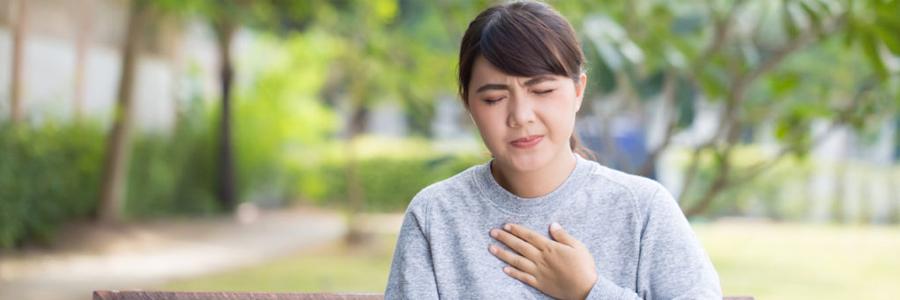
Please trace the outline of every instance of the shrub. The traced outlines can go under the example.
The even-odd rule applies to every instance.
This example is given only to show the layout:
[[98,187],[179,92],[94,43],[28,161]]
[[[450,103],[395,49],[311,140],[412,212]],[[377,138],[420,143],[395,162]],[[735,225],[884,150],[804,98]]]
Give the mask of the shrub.
[[7,248],[19,245],[26,240],[47,241],[61,224],[68,220],[88,217],[95,209],[98,197],[103,135],[96,125],[83,123],[64,126],[48,124],[38,127],[31,127],[27,125],[15,126],[3,122],[0,126],[0,248]]

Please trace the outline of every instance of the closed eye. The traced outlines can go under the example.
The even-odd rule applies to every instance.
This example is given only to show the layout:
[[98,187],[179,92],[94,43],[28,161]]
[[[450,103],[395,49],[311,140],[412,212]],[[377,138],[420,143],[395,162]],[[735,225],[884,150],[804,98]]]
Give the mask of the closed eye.
[[554,89],[547,89],[545,90],[535,90],[534,92],[535,94],[542,95],[550,93],[556,90]]
[[494,105],[498,102],[504,99],[506,97],[502,97],[498,98],[490,99],[486,99],[482,100],[487,104],[490,105]]

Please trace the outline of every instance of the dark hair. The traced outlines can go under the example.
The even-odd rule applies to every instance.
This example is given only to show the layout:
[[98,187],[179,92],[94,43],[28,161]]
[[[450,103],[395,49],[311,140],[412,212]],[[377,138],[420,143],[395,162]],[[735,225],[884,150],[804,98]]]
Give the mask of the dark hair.
[[[584,55],[574,30],[568,21],[548,5],[537,2],[515,2],[506,4],[492,6],[479,14],[469,25],[461,41],[459,63],[459,94],[464,104],[468,105],[468,86],[471,80],[474,63],[478,56],[482,56],[501,71],[514,76],[530,77],[538,75],[550,74],[568,77],[578,83],[580,76],[584,71]],[[577,135],[573,132],[570,142],[572,150],[584,157],[595,158],[590,151],[582,147]]]

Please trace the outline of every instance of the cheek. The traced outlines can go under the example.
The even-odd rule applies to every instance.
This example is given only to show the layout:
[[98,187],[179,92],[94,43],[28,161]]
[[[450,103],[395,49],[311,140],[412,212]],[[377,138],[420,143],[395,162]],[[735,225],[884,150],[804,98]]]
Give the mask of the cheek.
[[555,136],[554,139],[559,141],[568,140],[573,131],[575,118],[576,108],[574,107],[573,100],[569,100],[559,99],[560,101],[553,103],[556,105],[549,105],[545,109],[544,120],[548,130]]
[[495,143],[498,138],[502,138],[504,133],[505,125],[502,118],[498,114],[497,112],[490,110],[472,110],[472,118],[479,130],[485,142],[489,147],[491,143]]

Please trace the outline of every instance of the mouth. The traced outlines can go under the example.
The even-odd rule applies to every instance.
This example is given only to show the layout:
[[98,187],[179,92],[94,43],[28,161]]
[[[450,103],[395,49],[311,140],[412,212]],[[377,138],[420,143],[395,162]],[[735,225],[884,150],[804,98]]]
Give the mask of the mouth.
[[534,135],[526,137],[517,139],[509,143],[514,147],[523,149],[530,148],[535,146],[542,141],[543,137],[542,135]]

